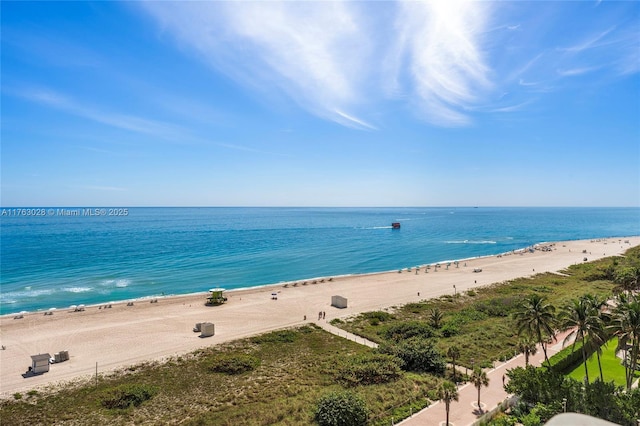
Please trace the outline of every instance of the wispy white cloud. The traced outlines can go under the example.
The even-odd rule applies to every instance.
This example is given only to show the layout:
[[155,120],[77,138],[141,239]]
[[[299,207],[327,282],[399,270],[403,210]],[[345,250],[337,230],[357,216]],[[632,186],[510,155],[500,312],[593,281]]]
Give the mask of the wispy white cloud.
[[567,69],[558,69],[557,71],[558,75],[562,76],[563,77],[569,77],[583,75],[597,70],[601,68],[602,67],[586,67]]
[[173,35],[207,62],[246,86],[263,90],[276,88],[314,114],[342,125],[366,129],[376,128],[363,116],[372,103],[390,97],[411,99],[425,120],[445,126],[469,124],[470,120],[464,108],[476,101],[480,92],[490,86],[488,73],[479,44],[484,27],[484,5],[478,2],[403,2],[373,5],[354,2],[327,2],[144,2],[141,6],[160,22],[163,30]]
[[[201,59],[252,91],[271,94],[270,101],[284,94],[312,114],[348,127],[371,130],[379,126],[378,104],[389,100],[400,103],[427,122],[440,126],[465,126],[473,123],[473,111],[497,98],[494,92],[519,91],[525,96],[531,93],[546,93],[562,87],[557,80],[589,73],[601,68],[623,74],[638,72],[637,30],[622,31],[626,26],[609,17],[600,25],[562,34],[563,45],[555,48],[528,19],[533,5],[498,8],[494,2],[451,0],[400,1],[372,3],[344,1],[318,2],[143,2],[138,4],[161,24],[163,38],[168,34]],[[550,19],[570,6],[547,5],[539,18],[548,26],[546,32],[562,31],[562,21]],[[496,105],[494,111],[504,111],[504,107]],[[517,105],[528,105],[521,98]]]
[[86,185],[80,185],[76,186],[73,186],[73,188],[80,189],[82,189],[94,191],[109,191],[107,192],[116,191],[127,191],[128,189],[126,188],[110,186],[87,185]]
[[470,118],[463,110],[478,100],[482,92],[491,86],[488,76],[489,71],[479,47],[481,36],[485,28],[485,5],[479,2],[432,2],[403,2],[395,24],[400,32],[396,49],[400,49],[407,56],[414,90],[414,100],[418,105],[425,119],[433,123],[448,126],[469,124]]
[[516,104],[512,105],[499,106],[495,107],[494,106],[482,108],[476,108],[476,110],[481,111],[487,113],[509,113],[514,112],[521,111],[530,105],[534,103],[533,99]]
[[539,84],[540,83],[534,82],[526,82],[525,80],[521,78],[518,83],[521,86],[535,86]]
[[[193,134],[188,130],[178,126],[131,115],[104,112],[94,107],[89,106],[59,92],[48,89],[35,88],[18,91],[5,90],[17,96],[81,117],[114,127],[130,131],[152,135],[159,139],[183,143],[192,143],[206,145],[214,145],[226,149],[263,154],[282,155],[277,153],[271,153],[245,146],[212,141]],[[102,153],[114,153],[102,149],[90,147],[83,148]]]
[[117,113],[106,112],[99,109],[82,103],[69,96],[50,89],[36,88],[30,88],[28,89],[15,91],[16,95],[29,100],[35,102],[81,117],[113,127],[131,131],[165,137],[180,134],[180,129],[176,126],[132,115]]
[[361,102],[359,89],[367,73],[365,57],[370,50],[367,34],[353,9],[359,6],[351,3],[331,2],[193,2],[186,3],[161,2],[149,2],[141,5],[160,21],[164,29],[170,32],[207,62],[244,85],[264,91],[276,88],[313,113],[336,122],[344,122],[344,118],[335,109],[346,109]]
[[579,59],[587,66],[569,67],[569,73],[559,73],[563,76],[575,76],[574,70],[581,74],[597,69],[607,68],[614,71],[616,75],[625,75],[640,72],[640,50],[638,46],[639,35],[636,27],[630,29],[626,27],[611,26],[610,28],[587,35],[573,46],[557,48],[565,55],[564,60],[573,62]]
[[575,44],[571,46],[567,47],[560,47],[557,49],[561,51],[572,52],[583,52],[583,51],[612,44],[612,41],[604,41],[605,37],[613,31],[615,30],[615,26],[606,30],[598,32],[594,34],[587,35],[586,38]]
[[362,129],[377,130],[376,127],[362,120],[341,111],[335,110],[336,114],[344,119],[342,123],[346,126],[351,127]]

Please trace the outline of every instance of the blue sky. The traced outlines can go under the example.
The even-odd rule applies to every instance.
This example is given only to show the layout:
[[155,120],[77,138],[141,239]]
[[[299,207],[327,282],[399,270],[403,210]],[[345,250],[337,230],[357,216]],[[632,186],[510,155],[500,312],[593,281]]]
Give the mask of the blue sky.
[[640,2],[184,2],[2,2],[1,206],[640,206]]

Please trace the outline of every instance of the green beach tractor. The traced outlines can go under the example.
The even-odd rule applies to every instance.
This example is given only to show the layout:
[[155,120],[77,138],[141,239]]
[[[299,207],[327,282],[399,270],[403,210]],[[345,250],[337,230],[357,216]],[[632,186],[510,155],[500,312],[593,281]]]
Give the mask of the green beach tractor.
[[207,301],[206,305],[213,306],[221,305],[227,301],[227,299],[224,295],[224,293],[225,289],[221,288],[214,288],[209,290],[209,296],[207,297]]

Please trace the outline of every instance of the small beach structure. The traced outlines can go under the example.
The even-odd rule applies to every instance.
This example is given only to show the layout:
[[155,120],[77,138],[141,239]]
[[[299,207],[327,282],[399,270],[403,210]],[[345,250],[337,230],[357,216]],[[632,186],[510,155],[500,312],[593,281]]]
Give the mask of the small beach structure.
[[64,350],[66,351],[61,351],[57,353],[54,354],[53,358],[53,362],[58,363],[66,361],[70,360],[69,359],[69,355],[68,351]]
[[334,295],[331,299],[331,306],[333,306],[341,309],[346,308],[347,308],[347,298],[338,295]]
[[47,353],[43,354],[33,355],[31,356],[32,364],[29,369],[33,374],[40,374],[48,372],[50,367],[50,361],[51,355]]
[[213,323],[209,322],[203,322],[205,323],[200,323],[200,332],[201,332],[200,336],[201,338],[214,336],[215,332],[215,327]]
[[207,303],[205,304],[213,306],[220,305],[226,302],[228,300],[227,299],[224,295],[224,293],[225,289],[221,288],[213,288],[209,290],[209,295],[207,298]]

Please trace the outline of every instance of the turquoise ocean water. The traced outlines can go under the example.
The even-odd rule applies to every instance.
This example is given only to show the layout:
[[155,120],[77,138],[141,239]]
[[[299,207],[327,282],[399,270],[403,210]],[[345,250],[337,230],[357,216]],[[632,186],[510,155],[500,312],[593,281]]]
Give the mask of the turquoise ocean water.
[[[636,208],[128,208],[127,212],[109,209],[45,208],[29,216],[3,209],[0,218],[0,314],[64,307],[74,304],[96,304],[145,297],[202,292],[212,287],[242,288],[310,278],[387,271],[430,263],[503,253],[540,242],[640,235],[640,209]],[[392,230],[390,224],[401,221],[401,230]]]

